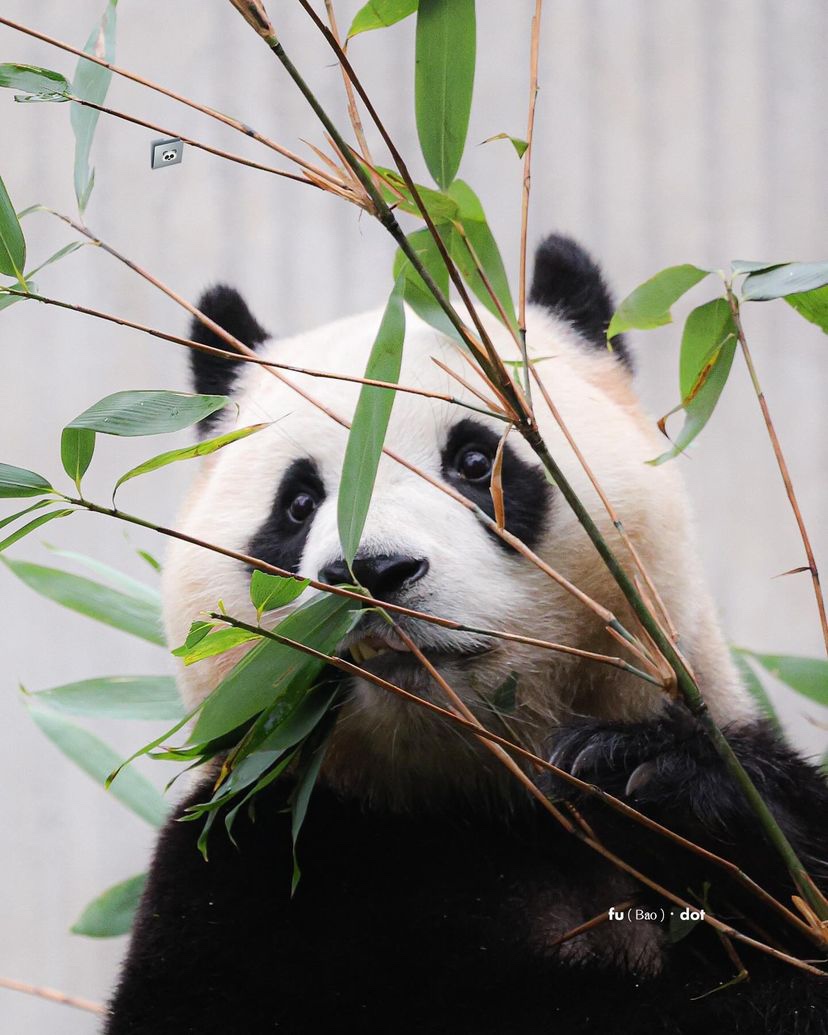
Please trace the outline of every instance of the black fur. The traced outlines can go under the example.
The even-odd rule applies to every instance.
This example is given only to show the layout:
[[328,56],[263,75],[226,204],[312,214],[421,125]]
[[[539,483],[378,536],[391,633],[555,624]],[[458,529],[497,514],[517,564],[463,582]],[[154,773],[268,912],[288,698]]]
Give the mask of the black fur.
[[292,462],[275,493],[271,510],[265,522],[252,538],[248,547],[248,554],[266,563],[297,573],[306,542],[313,521],[312,517],[299,526],[291,521],[287,512],[291,501],[301,493],[307,493],[315,499],[318,505],[322,503],[326,495],[322,481],[315,465],[310,459],[303,458]]
[[[308,1035],[335,1031],[403,1035],[645,1035],[824,1035],[828,1029],[828,984],[739,946],[750,980],[696,999],[732,977],[732,965],[708,927],[700,925],[668,951],[663,973],[654,979],[587,955],[579,965],[566,964],[557,951],[538,943],[536,925],[568,899],[583,903],[584,919],[615,903],[608,866],[531,804],[503,823],[466,815],[387,815],[370,812],[319,787],[311,800],[299,847],[303,876],[294,899],[290,897],[291,858],[290,814],[283,809],[291,785],[279,782],[258,800],[254,823],[242,812],[234,825],[235,849],[216,822],[206,863],[195,847],[201,824],[170,821],[161,836],[106,1035],[256,1035],[267,1032]],[[570,766],[580,754],[585,776],[620,792],[637,761],[657,758],[653,779],[643,785],[637,804],[680,829],[688,827],[706,844],[747,859],[747,872],[769,876],[773,891],[787,885],[756,833],[746,807],[729,785],[692,724],[673,712],[662,721],[627,727],[578,722],[558,736],[554,756]],[[807,856],[825,856],[827,790],[820,776],[762,727],[734,732],[733,743],[800,851]],[[640,828],[625,824],[624,856],[635,850]],[[660,879],[684,894],[680,879],[668,866],[659,872]],[[210,792],[206,783],[190,799],[199,802]],[[605,924],[594,936],[610,936]]]
[[[567,320],[592,344],[607,351],[606,331],[614,311],[614,302],[599,267],[585,250],[572,239],[562,235],[552,234],[543,241],[536,251],[534,272],[529,297],[530,302],[546,307]],[[613,353],[628,366],[632,366],[631,359],[623,337],[619,336],[612,340]]]
[[[216,285],[203,294],[197,306],[208,317],[247,346],[254,349],[268,338],[269,334],[259,325],[241,296],[236,290],[225,285]],[[214,354],[191,350],[191,362],[195,390],[202,394],[228,394],[232,389],[243,364],[233,359],[224,359]],[[218,335],[204,326],[198,319],[194,318],[191,324],[190,336],[192,340],[217,348],[231,355],[235,355],[230,345]],[[209,419],[201,423],[206,427]]]
[[[507,441],[503,448],[502,481],[506,528],[531,548],[538,542],[545,528],[552,492],[541,468],[537,465],[524,461]],[[463,419],[451,428],[441,456],[443,477],[451,485],[493,518],[494,510],[489,481],[474,483],[467,481],[458,474],[455,464],[458,453],[465,448],[478,446],[494,458],[501,437],[490,428],[472,419]],[[510,552],[514,549],[493,533],[493,540]]]

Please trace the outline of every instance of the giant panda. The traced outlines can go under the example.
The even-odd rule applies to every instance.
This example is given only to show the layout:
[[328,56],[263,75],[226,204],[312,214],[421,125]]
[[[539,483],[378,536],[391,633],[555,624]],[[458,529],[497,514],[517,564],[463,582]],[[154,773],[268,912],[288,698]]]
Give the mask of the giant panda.
[[[207,862],[196,848],[200,824],[179,821],[188,805],[210,799],[214,773],[203,776],[162,832],[106,1026],[107,1035],[360,1032],[526,1035],[530,1033],[823,1033],[828,1031],[826,983],[738,944],[737,956],[703,923],[677,941],[669,905],[563,830],[487,751],[467,733],[361,679],[350,677],[299,843],[303,877],[293,896],[289,772],[235,820],[233,839],[213,833]],[[678,464],[647,466],[661,446],[634,393],[630,353],[623,342],[609,352],[604,334],[614,305],[597,264],[571,239],[552,235],[537,250],[527,321],[527,350],[579,447],[623,520],[663,597],[710,709],[808,867],[821,880],[828,855],[827,790],[817,770],[794,753],[758,714],[735,669],[703,578]],[[401,619],[404,627],[471,709],[490,725],[497,720],[491,697],[513,674],[516,681],[510,728],[531,749],[732,861],[790,904],[793,887],[749,808],[690,713],[658,688],[622,669],[536,647]],[[208,426],[211,434],[267,419],[273,426],[206,458],[179,519],[184,533],[326,582],[347,581],[337,533],[337,495],[347,431],[265,369],[194,352],[194,389],[231,394],[237,405]],[[501,629],[609,655],[620,651],[598,618],[451,498],[389,457],[383,457],[354,570],[362,584],[379,598],[486,629]],[[504,447],[502,474],[507,527],[559,572],[629,622],[629,609],[589,539],[523,439],[512,433]],[[502,423],[439,399],[397,393],[385,444],[491,514],[490,477]],[[738,924],[743,891],[720,870],[550,778],[533,774],[551,800],[570,804],[609,849],[674,891]],[[200,309],[268,361],[361,376],[382,314],[364,313],[285,340],[270,339],[236,291],[221,285],[205,293]],[[177,541],[165,564],[165,619],[170,644],[184,641],[190,622],[221,599],[230,614],[256,620],[249,599],[250,570],[236,560]],[[401,383],[480,404],[433,360],[437,359],[484,393],[456,344],[408,311]],[[375,616],[369,614],[343,645],[373,671],[441,705],[440,690]],[[577,458],[541,401],[536,413],[544,439],[602,531],[623,557],[625,549]],[[180,670],[180,690],[188,708],[203,700],[239,658],[238,650]],[[353,415],[359,384],[292,373],[294,383],[341,416]],[[501,325],[480,313],[504,359],[517,359],[514,343]],[[615,917],[561,942],[562,935],[611,909]],[[192,338],[223,349],[223,340],[196,322]],[[774,945],[776,916],[769,912],[762,930]],[[818,957],[818,948],[803,940],[799,956]],[[730,984],[743,965],[750,978]]]

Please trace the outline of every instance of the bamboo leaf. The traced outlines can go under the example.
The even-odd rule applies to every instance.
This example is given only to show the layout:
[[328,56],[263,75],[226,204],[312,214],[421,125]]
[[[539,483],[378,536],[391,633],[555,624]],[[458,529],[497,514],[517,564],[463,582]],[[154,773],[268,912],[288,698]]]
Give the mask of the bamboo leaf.
[[797,693],[823,706],[828,708],[828,660],[821,658],[813,658],[797,656],[767,654],[750,651],[742,651],[750,658],[754,660],[773,676],[783,682]]
[[785,301],[806,319],[820,327],[824,332],[828,334],[828,285],[810,291],[793,293],[785,296]]
[[55,71],[25,64],[5,63],[0,65],[0,87],[18,90],[24,93],[33,95],[39,99],[51,101],[68,101],[69,84],[65,77]]
[[735,275],[740,275],[773,269],[786,264],[782,262],[780,262],[733,260],[731,263],[731,267]]
[[[393,274],[396,280],[403,276],[403,299],[420,318],[443,334],[459,342],[459,334],[436,301],[420,275],[402,251],[398,250],[394,259]],[[448,297],[448,272],[429,229],[421,229],[407,236],[407,240],[424,266],[444,295]],[[451,224],[438,224],[437,228],[443,240],[450,246],[455,230]]]
[[80,428],[115,436],[139,436],[169,433],[185,429],[227,405],[230,400],[227,396],[204,395],[158,390],[120,391],[104,398],[82,413],[69,424],[68,428]]
[[23,273],[26,255],[26,243],[15,210],[2,179],[0,177],[0,273],[14,277],[25,287]]
[[[88,162],[99,115],[98,110],[73,103],[71,110],[71,123],[76,142],[74,168],[74,183],[80,212],[85,211],[94,183],[95,172]],[[110,70],[100,65],[80,58],[77,65],[70,92],[75,96],[99,105],[104,103],[112,75]],[[116,10],[118,0],[108,0],[105,10],[86,42],[84,51],[112,63],[115,59]]]
[[528,147],[528,141],[510,135],[504,132],[500,132],[480,142],[484,144],[499,140],[506,140],[510,141],[518,157],[522,159]]
[[30,279],[43,269],[85,246],[87,242],[74,241],[64,246],[40,264],[25,274],[26,278],[29,283],[30,288],[32,287]]
[[[714,410],[728,377],[737,343],[737,333],[729,306],[725,299],[719,298],[694,309],[687,318],[682,339],[680,363],[680,384],[682,401],[679,408],[685,411],[685,422],[671,449],[649,463],[657,465],[682,453],[704,427]],[[659,421],[659,427],[663,430],[668,415]]]
[[115,590],[88,579],[57,569],[2,557],[0,561],[32,590],[69,609],[155,644],[164,645],[160,608],[147,599]]
[[252,575],[250,586],[250,598],[255,607],[260,619],[263,613],[281,608],[297,599],[309,585],[309,579],[291,579],[255,570]]
[[57,548],[53,546],[48,547],[55,556],[67,559],[77,563],[101,575],[109,582],[129,595],[146,600],[160,613],[161,601],[160,591],[96,559],[76,551]]
[[672,322],[671,306],[683,295],[710,273],[690,264],[683,264],[664,269],[642,284],[623,300],[611,319],[607,332],[608,339],[632,328],[652,329]]
[[[120,755],[93,734],[56,713],[36,706],[30,697],[25,697],[30,715],[41,730],[62,753],[99,784],[105,785],[109,773],[121,763]],[[153,826],[160,827],[168,816],[168,806],[156,787],[142,774],[133,769],[126,769],[111,785],[110,790],[113,796]]]
[[41,500],[36,503],[22,510],[7,516],[0,521],[0,530],[10,524],[29,513],[47,506],[53,505],[54,500]]
[[794,294],[806,293],[822,287],[828,284],[828,262],[816,262],[812,263],[790,263],[748,274],[742,285],[743,299],[757,301],[769,300]]
[[173,720],[181,718],[184,713],[174,678],[166,676],[112,676],[94,678],[66,684],[29,695],[34,703],[55,712],[89,718],[108,718],[130,720]]
[[348,32],[349,38],[361,33],[390,26],[409,16],[417,10],[419,0],[370,0],[355,15]]
[[88,468],[94,453],[96,439],[95,432],[84,429],[67,427],[63,429],[61,437],[61,460],[65,471],[75,484],[80,495],[81,492],[81,480]]
[[209,657],[224,653],[242,644],[258,638],[258,634],[242,629],[230,627],[219,629],[209,634],[199,638],[197,642],[188,647],[178,648],[171,653],[182,658],[184,665],[188,666]]
[[147,880],[147,874],[140,874],[111,887],[87,905],[78,919],[71,928],[71,933],[97,938],[109,938],[129,933],[133,923]]
[[[349,435],[342,468],[338,500],[338,522],[339,534],[346,562],[350,565],[356,555],[367,515],[396,391],[363,384],[360,392]],[[403,303],[403,277],[396,279],[366,366],[365,378],[397,383],[400,373],[405,332],[405,317]]]
[[57,518],[61,518],[69,516],[76,512],[72,509],[61,509],[63,510],[52,511],[42,515],[32,520],[20,528],[17,529],[0,542],[0,553],[43,525]]
[[199,442],[194,445],[180,449],[169,451],[156,456],[131,469],[117,480],[112,496],[121,485],[127,481],[139,476],[159,469],[173,463],[212,454],[223,447],[253,434],[271,425],[270,421],[237,429],[232,432]]
[[44,495],[55,491],[46,479],[32,471],[5,464],[0,463],[0,498],[20,498]]
[[477,268],[478,263],[501,305],[513,330],[518,329],[506,271],[497,245],[487,223],[481,203],[470,187],[462,181],[454,181],[448,193],[458,204],[458,214],[459,229],[450,239],[450,253],[476,296],[498,319],[502,320],[498,308]]
[[446,189],[454,179],[460,164],[467,134],[473,89],[476,49],[475,0],[420,0],[417,16],[415,90],[416,122],[421,148],[430,173],[441,188]]
[[[324,667],[324,662],[272,640],[266,639],[248,652],[205,701],[190,738],[192,744],[216,739],[239,727],[256,714],[272,707],[277,699],[296,687],[303,691],[317,679]],[[281,622],[273,631],[325,653],[331,653],[360,616],[359,604],[350,598],[324,594],[296,610]]]

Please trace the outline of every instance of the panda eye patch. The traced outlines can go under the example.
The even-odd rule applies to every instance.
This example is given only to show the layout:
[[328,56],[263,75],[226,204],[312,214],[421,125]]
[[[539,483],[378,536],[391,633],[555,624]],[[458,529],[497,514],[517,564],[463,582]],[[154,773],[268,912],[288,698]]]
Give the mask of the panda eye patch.
[[291,520],[297,524],[301,524],[310,518],[316,509],[317,503],[313,496],[307,492],[301,492],[293,498],[287,509],[288,515]]
[[489,480],[492,472],[493,458],[487,450],[475,445],[463,448],[458,454],[455,460],[454,465],[459,475],[467,481],[481,483]]

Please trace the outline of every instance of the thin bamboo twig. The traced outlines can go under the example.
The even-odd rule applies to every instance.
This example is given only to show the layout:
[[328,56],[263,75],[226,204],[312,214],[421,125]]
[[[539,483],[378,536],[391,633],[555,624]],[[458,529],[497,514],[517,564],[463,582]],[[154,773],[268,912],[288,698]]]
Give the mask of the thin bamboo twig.
[[629,898],[600,912],[590,919],[572,928],[550,943],[546,948],[553,949],[601,925],[609,920],[610,909],[622,914],[635,903],[635,898]]
[[[349,118],[362,156],[370,165],[374,164],[361,121],[352,85],[345,71],[341,68],[344,87],[346,93]],[[332,0],[325,0],[325,6],[330,26],[330,30],[337,42],[342,47]]]
[[522,355],[524,367],[524,388],[527,398],[531,400],[529,364],[526,340],[526,283],[528,220],[531,183],[531,161],[533,148],[535,113],[538,90],[539,46],[543,0],[536,0],[535,9],[531,24],[530,67],[530,80],[526,143],[526,148],[523,158],[519,274],[518,306],[519,310],[518,320]]
[[[300,642],[259,626],[254,626],[226,614],[215,612],[208,617],[273,640],[321,660],[347,673],[364,679],[468,730],[477,737],[485,739],[523,758],[537,767],[545,769],[588,794],[593,795],[647,827],[724,869],[784,917],[803,934],[822,948],[826,946],[823,932],[814,930],[753,881],[735,865],[670,830],[594,785],[585,782],[525,749],[481,726],[474,717],[470,720],[454,711],[441,707],[386,680],[368,670],[336,656],[326,654]],[[532,795],[544,809],[554,816],[567,831],[626,872],[682,908],[688,908],[690,904],[644,875],[605,848],[602,844],[573,825],[542,793],[532,782],[528,780]],[[704,919],[718,930],[824,978],[828,978],[828,974],[738,932],[706,912]],[[522,783],[529,778],[520,770]]]
[[107,1011],[103,1005],[79,996],[70,995],[46,986],[35,985],[9,978],[0,977],[0,987],[43,999],[98,1015],[105,1015]]
[[799,505],[789,470],[752,357],[742,325],[740,307],[731,286],[727,283],[726,290],[727,300],[732,314],[740,346],[759,405],[790,505],[793,512],[805,552],[812,581],[826,653],[828,653],[828,618],[817,565],[807,529]]
[[[234,351],[232,352],[165,332],[159,329],[108,313],[80,305],[59,300],[33,292],[27,292],[0,286],[0,295],[8,294],[54,306],[114,323],[121,326],[140,331],[154,337],[231,362],[241,362],[284,370],[314,378],[334,380],[371,386],[415,395],[455,405],[501,420],[509,420],[501,411],[479,407],[450,395],[402,384],[308,368],[259,358]],[[485,402],[485,398],[474,393]]]
[[164,135],[178,139],[189,146],[199,149],[218,157],[258,170],[317,187],[319,186],[316,182],[309,180],[306,176],[258,163],[242,156],[219,149],[174,131],[121,111],[97,104],[91,101],[70,94],[66,96],[69,101]]
[[107,69],[113,73],[172,99],[214,119],[270,148],[301,167],[324,179],[343,185],[341,181],[315,166],[297,154],[282,146],[241,121],[202,104],[137,74],[113,64],[95,55],[7,18],[0,16],[0,24]]

